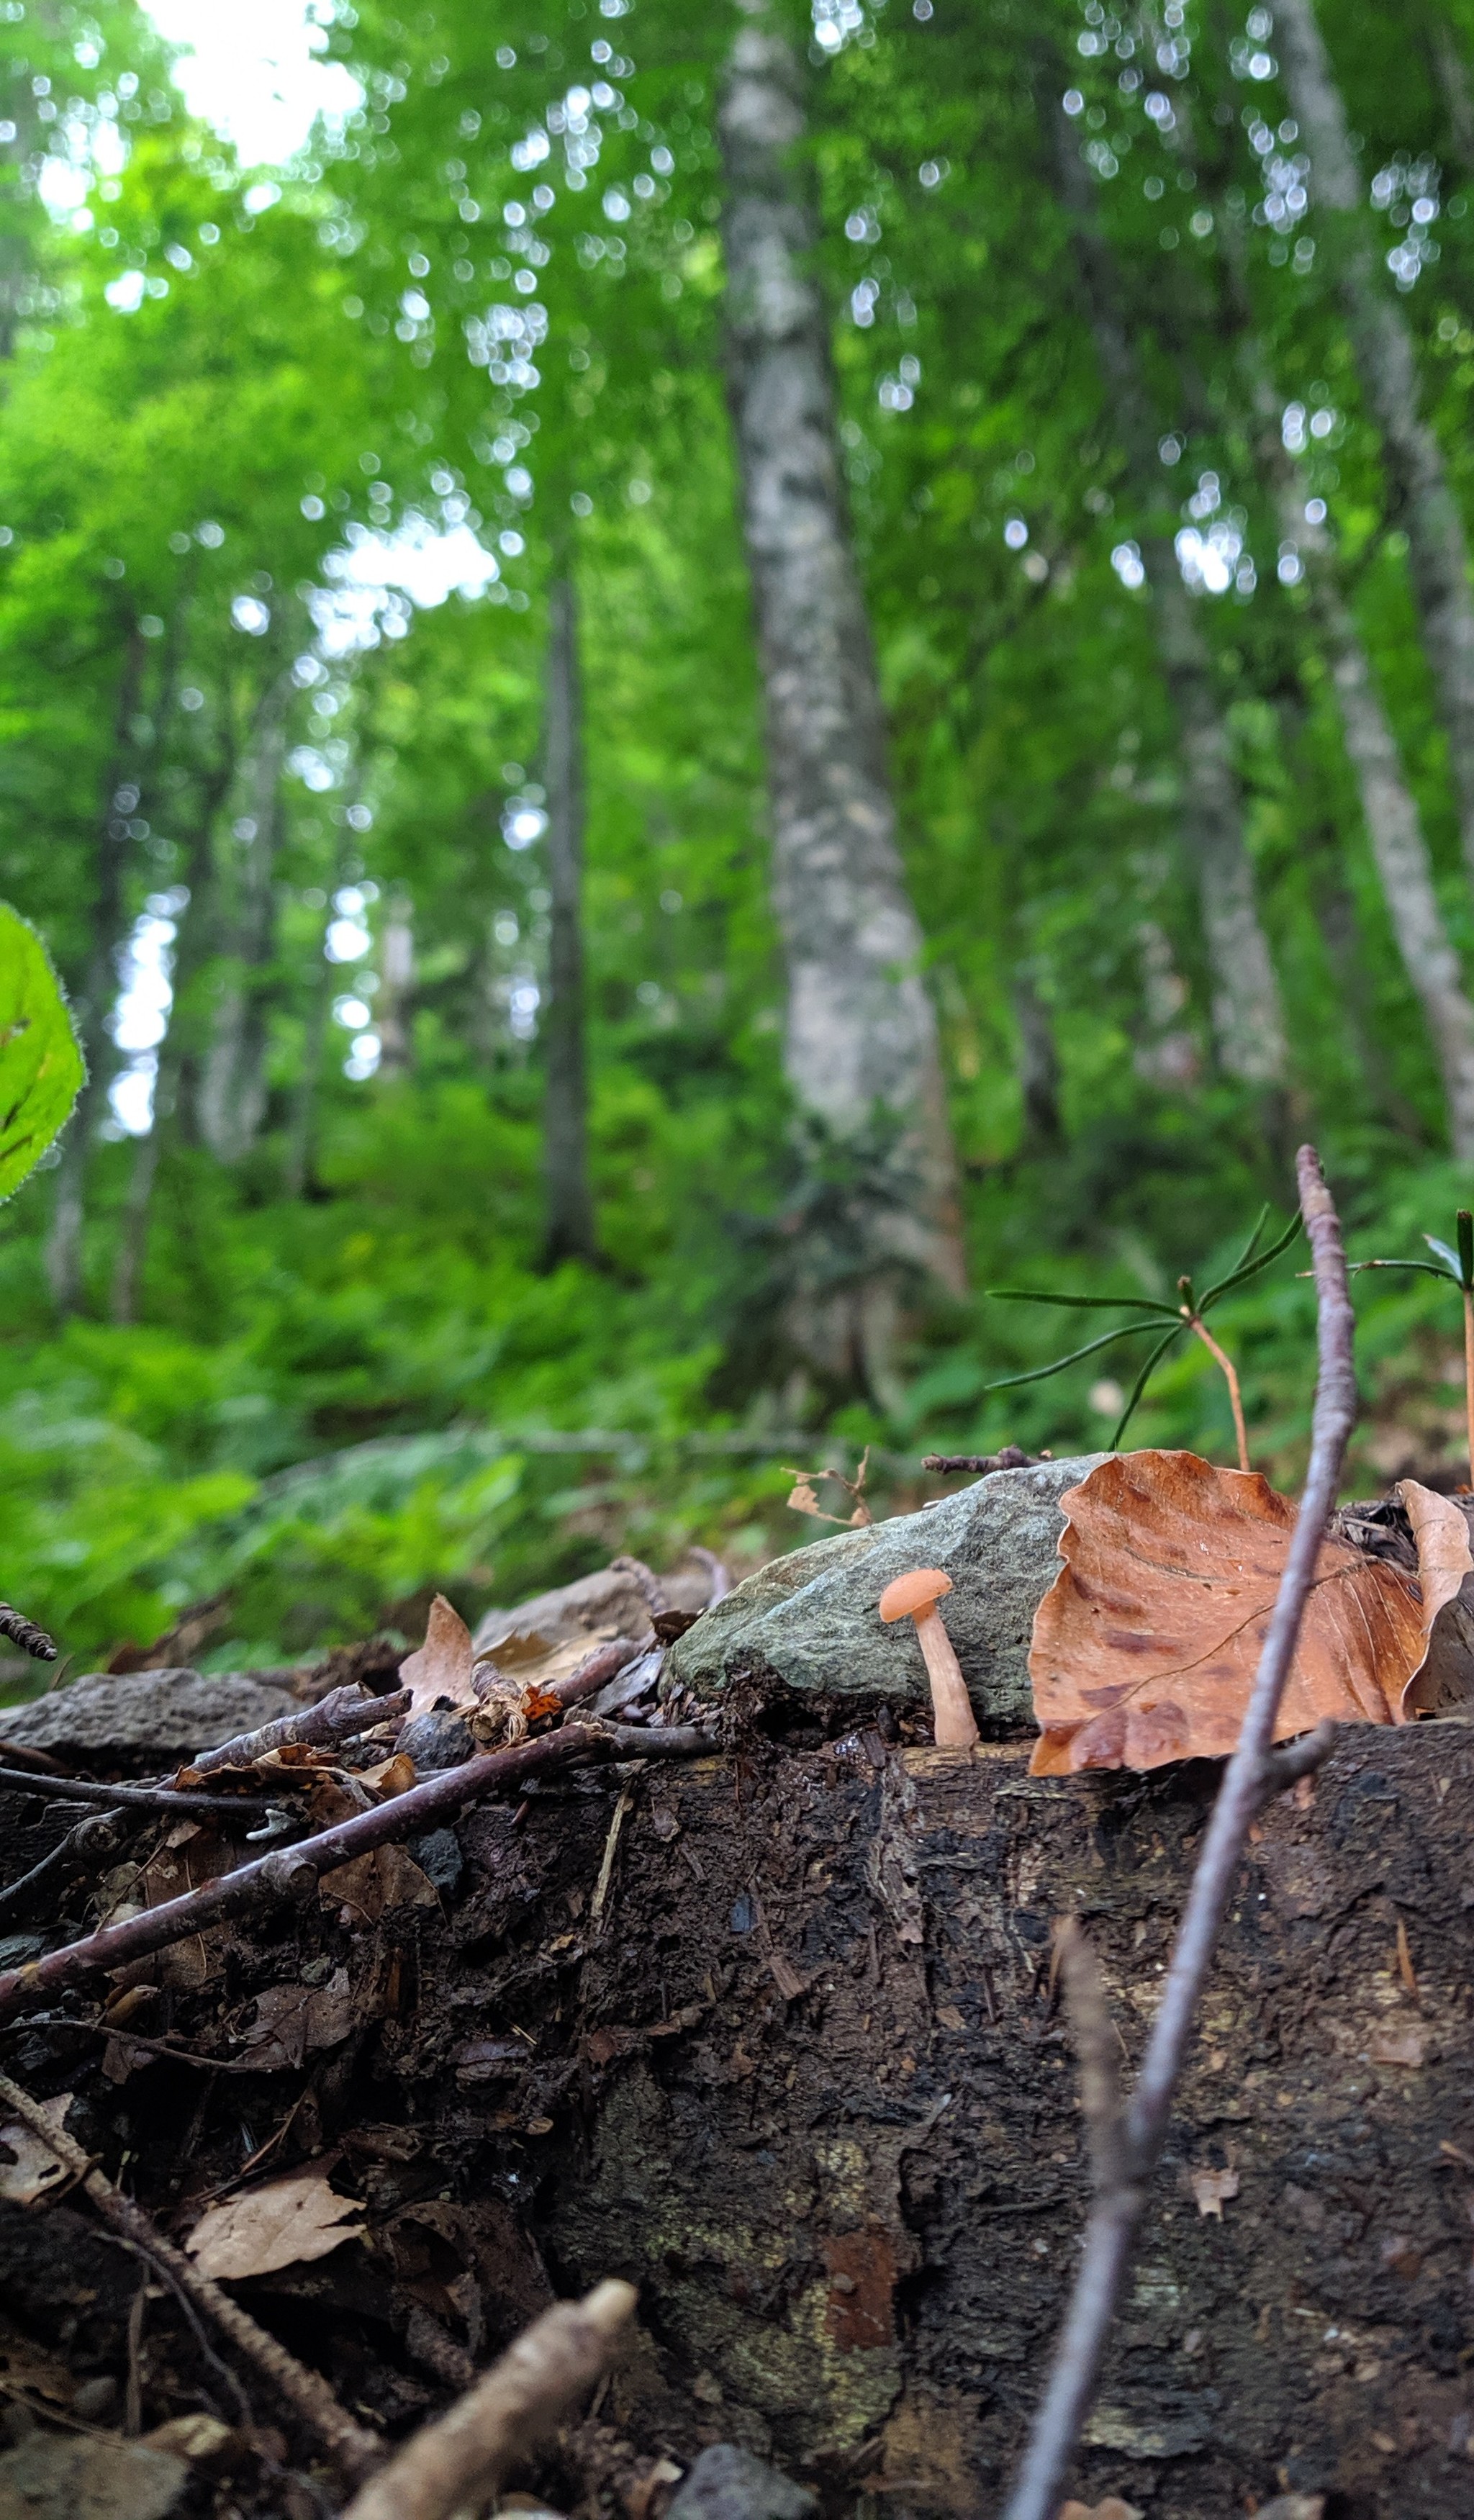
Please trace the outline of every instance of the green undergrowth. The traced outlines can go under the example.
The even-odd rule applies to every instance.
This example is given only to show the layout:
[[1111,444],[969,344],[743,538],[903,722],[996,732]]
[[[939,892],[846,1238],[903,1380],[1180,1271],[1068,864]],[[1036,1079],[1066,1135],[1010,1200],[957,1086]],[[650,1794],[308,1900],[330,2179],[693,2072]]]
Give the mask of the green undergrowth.
[[[789,1466],[852,1468],[868,1444],[874,1510],[904,1510],[946,1485],[919,1467],[924,1451],[1092,1450],[1106,1443],[1133,1351],[1090,1360],[1055,1380],[990,1395],[988,1384],[1058,1353],[1062,1314],[973,1298],[928,1326],[908,1355],[896,1408],[824,1411],[795,1388],[741,1390],[732,1363],[754,1268],[782,1184],[754,1155],[646,1132],[639,1192],[607,1164],[603,1207],[612,1266],[537,1274],[533,1120],[515,1102],[427,1085],[376,1090],[337,1138],[333,1176],[307,1203],[272,1196],[270,1146],[246,1178],[172,1153],[161,1173],[143,1324],[123,1328],[92,1317],[54,1327],[44,1297],[37,1226],[45,1198],[18,1202],[0,1225],[0,1471],[7,1503],[3,1591],[56,1632],[73,1672],[165,1633],[184,1606],[223,1593],[222,1622],[199,1658],[210,1669],[276,1663],[386,1625],[413,1637],[437,1587],[469,1615],[589,1571],[622,1547],[668,1564],[692,1542],[721,1549],[740,1571],[823,1528],[786,1508]],[[1006,1166],[968,1183],[973,1282],[1169,1297],[1180,1275],[1229,1263],[1267,1193],[1287,1218],[1288,1168],[1265,1157],[1243,1113],[1141,1103],[1081,1134],[1067,1153]],[[1461,1478],[1458,1301],[1432,1279],[1385,1277],[1357,1281],[1363,1412],[1349,1485],[1364,1495],[1404,1470]],[[1303,1241],[1213,1318],[1239,1366],[1255,1463],[1291,1490],[1303,1466],[1314,1373],[1314,1303]],[[1469,1195],[1458,1168],[1351,1139],[1328,1158],[1354,1256],[1417,1253]],[[1135,1444],[1187,1446],[1228,1464],[1235,1458],[1227,1392],[1211,1358],[1190,1340],[1161,1368],[1132,1427]],[[102,1312],[129,1148],[111,1148],[89,1262]]]

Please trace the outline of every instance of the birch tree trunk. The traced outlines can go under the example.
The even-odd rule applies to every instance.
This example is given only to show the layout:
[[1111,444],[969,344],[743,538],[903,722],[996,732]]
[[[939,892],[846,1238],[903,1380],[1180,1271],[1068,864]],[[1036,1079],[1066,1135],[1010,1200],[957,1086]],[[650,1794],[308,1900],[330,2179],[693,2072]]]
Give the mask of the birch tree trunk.
[[263,969],[270,957],[274,923],[273,875],[281,836],[282,810],[281,789],[287,740],[287,713],[292,690],[290,674],[280,674],[268,689],[257,709],[246,787],[251,810],[236,833],[243,851],[234,932],[229,937],[230,957],[213,1033],[199,1089],[198,1120],[203,1142],[222,1163],[236,1163],[253,1145],[265,1108]]
[[380,1074],[405,1074],[412,1062],[411,1004],[415,975],[413,910],[407,894],[397,893],[391,896],[380,934],[379,978],[380,987],[374,1005],[375,1026],[380,1041]]
[[1282,75],[1311,162],[1363,395],[1382,437],[1386,470],[1399,498],[1399,521],[1407,532],[1412,589],[1447,740],[1465,862],[1474,879],[1474,607],[1464,527],[1436,434],[1420,414],[1415,353],[1409,328],[1385,288],[1362,208],[1362,177],[1350,142],[1343,101],[1311,0],[1276,0],[1275,24]]
[[570,1258],[596,1259],[598,1246],[588,1167],[582,882],[585,808],[582,734],[582,702],[576,589],[566,564],[551,585],[545,718],[545,761],[548,818],[547,852],[551,901],[545,1050],[544,1168],[546,1214],[543,1265],[550,1269]]
[[1225,1072],[1247,1084],[1276,1089],[1286,1075],[1286,1044],[1278,986],[1259,913],[1226,718],[1215,689],[1211,656],[1178,562],[1172,531],[1161,521],[1164,508],[1157,440],[1113,257],[1094,223],[1091,185],[1072,127],[1051,96],[1044,108],[1052,116],[1061,200],[1071,217],[1078,269],[1097,356],[1127,459],[1133,494],[1141,516],[1140,550],[1151,597],[1159,660],[1178,720],[1184,778],[1183,841],[1196,882],[1212,990],[1212,1025],[1218,1059]]
[[135,752],[132,729],[143,690],[145,647],[136,625],[128,635],[119,684],[114,730],[96,841],[97,890],[88,967],[72,1009],[88,1071],[64,1139],[44,1260],[49,1287],[58,1312],[65,1317],[78,1310],[82,1295],[82,1237],[87,1170],[113,1065],[109,1024],[117,979],[117,955],[124,929],[124,881],[128,815],[118,802],[121,784]]
[[[729,375],[764,689],[774,853],[773,893],[788,976],[783,1064],[801,1113],[828,1151],[849,1164],[857,1185],[849,1209],[857,1241],[849,1293],[859,1344],[873,1354],[887,1339],[891,1307],[877,1289],[920,1278],[960,1293],[965,1279],[934,1011],[921,974],[923,938],[906,889],[885,759],[881,697],[841,494],[827,317],[812,267],[817,230],[795,156],[804,135],[799,64],[762,0],[740,0],[746,20],[732,46],[717,121],[724,165]],[[819,1321],[825,1301],[813,1290],[805,1300],[811,1347],[849,1337]]]

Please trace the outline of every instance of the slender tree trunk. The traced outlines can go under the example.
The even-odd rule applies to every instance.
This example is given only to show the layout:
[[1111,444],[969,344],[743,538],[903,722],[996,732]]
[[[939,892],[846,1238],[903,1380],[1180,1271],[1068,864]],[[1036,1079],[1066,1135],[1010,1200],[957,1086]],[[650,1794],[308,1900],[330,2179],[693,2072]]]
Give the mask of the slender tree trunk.
[[817,233],[795,155],[804,133],[798,62],[762,0],[740,0],[746,17],[730,55],[718,118],[724,166],[729,374],[765,696],[774,849],[774,896],[788,976],[784,1065],[802,1116],[873,1186],[856,1204],[871,1248],[857,1253],[854,1293],[870,1346],[889,1338],[895,1300],[869,1302],[859,1290],[901,1272],[961,1291],[964,1271],[935,1016],[921,973],[923,939],[905,885],[884,754],[882,710],[869,630],[842,506],[827,318],[811,267]]
[[550,588],[545,739],[550,893],[549,1001],[544,1031],[545,1061],[544,1164],[546,1218],[543,1265],[550,1269],[570,1258],[596,1259],[598,1248],[588,1164],[582,883],[585,809],[582,735],[582,702],[576,589],[566,562]]
[[374,1007],[376,1028],[380,1042],[380,1073],[387,1076],[406,1073],[412,1062],[411,1004],[415,975],[413,910],[408,894],[396,893],[390,898],[380,934],[379,991]]
[[1115,260],[1095,226],[1091,182],[1072,127],[1053,97],[1052,84],[1041,107],[1052,117],[1061,199],[1072,219],[1077,263],[1098,360],[1119,428],[1140,519],[1140,548],[1152,604],[1158,654],[1178,720],[1184,776],[1183,836],[1197,887],[1212,988],[1212,1023],[1218,1058],[1226,1073],[1249,1084],[1277,1089],[1286,1077],[1286,1045],[1278,986],[1259,914],[1227,722],[1214,684],[1212,661],[1193,599],[1184,583],[1164,507],[1155,429],[1126,314]]
[[1283,77],[1311,162],[1363,394],[1382,438],[1386,467],[1408,542],[1411,584],[1447,738],[1465,862],[1474,878],[1474,607],[1464,527],[1436,434],[1422,418],[1414,347],[1408,324],[1387,292],[1362,209],[1362,180],[1350,141],[1343,102],[1311,0],[1276,0],[1275,30]]
[[287,737],[286,720],[292,690],[290,675],[283,674],[271,685],[260,703],[254,728],[248,790],[251,828],[242,842],[244,856],[232,954],[199,1094],[199,1127],[206,1145],[222,1163],[237,1162],[253,1145],[265,1108],[265,1015],[262,974],[270,958],[274,922],[273,878],[282,827],[282,780]]
[[1031,1154],[1057,1152],[1065,1141],[1059,1105],[1060,1070],[1050,1013],[1039,991],[1032,969],[1025,961],[1016,968],[1012,984],[1012,999],[1018,1037],[1018,1076],[1022,1113],[1024,1149]]
[[46,1273],[54,1304],[64,1318],[79,1309],[82,1296],[81,1267],[86,1180],[95,1135],[113,1066],[108,1024],[117,981],[116,958],[124,927],[123,895],[128,818],[114,801],[134,751],[133,726],[142,691],[146,648],[136,624],[128,631],[118,691],[114,729],[96,841],[98,875],[88,968],[73,1010],[88,1071],[64,1139],[45,1256]]
[[1452,28],[1442,10],[1435,5],[1424,11],[1432,66],[1445,103],[1452,154],[1465,174],[1474,173],[1474,91]]

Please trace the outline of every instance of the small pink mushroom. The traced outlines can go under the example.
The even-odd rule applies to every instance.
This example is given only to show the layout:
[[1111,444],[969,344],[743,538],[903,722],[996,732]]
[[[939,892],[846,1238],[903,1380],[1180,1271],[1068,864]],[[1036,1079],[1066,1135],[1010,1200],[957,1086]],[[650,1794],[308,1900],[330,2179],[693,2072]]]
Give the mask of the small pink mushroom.
[[898,1577],[883,1590],[877,1604],[878,1616],[887,1624],[911,1615],[928,1673],[934,1715],[934,1739],[939,1746],[970,1746],[978,1740],[978,1730],[960,1664],[937,1608],[938,1599],[953,1589],[950,1578],[940,1569],[920,1569]]

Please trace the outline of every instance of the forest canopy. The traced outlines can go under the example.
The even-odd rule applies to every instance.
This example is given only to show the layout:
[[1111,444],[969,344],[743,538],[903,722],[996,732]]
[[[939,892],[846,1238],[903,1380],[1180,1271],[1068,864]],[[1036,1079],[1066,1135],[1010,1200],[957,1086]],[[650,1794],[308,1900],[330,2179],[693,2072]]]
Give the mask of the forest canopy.
[[[315,2],[307,15],[358,99],[283,165],[253,166],[186,111],[164,43],[132,0],[11,0],[0,16],[0,889],[43,939],[67,987],[90,1076],[66,1136],[0,1220],[0,1454],[10,1501],[5,1585],[86,1667],[213,1602],[203,1668],[267,1665],[383,1624],[411,1638],[438,1588],[468,1616],[637,1549],[661,1559],[697,1541],[749,1564],[816,1530],[784,1508],[794,1466],[868,1470],[871,1500],[918,1502],[924,1453],[1103,1449],[1144,1356],[1114,1346],[1047,1380],[1061,1317],[990,1287],[1160,1302],[1227,1276],[1266,1204],[1275,1236],[1293,1214],[1296,1139],[1318,1143],[1358,1257],[1418,1253],[1467,1201],[1474,1147],[1473,13],[1461,0],[1347,9],[873,0]],[[1362,1277],[1357,1482],[1463,1475],[1458,1310],[1426,1276]],[[1254,1466],[1293,1484],[1305,1457],[1314,1310],[1301,1244],[1226,1299],[1213,1324],[1237,1362]],[[1132,1439],[1236,1459],[1227,1386],[1201,1342],[1182,1337],[1147,1387]]]

